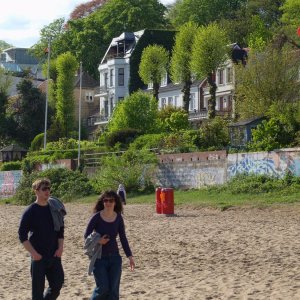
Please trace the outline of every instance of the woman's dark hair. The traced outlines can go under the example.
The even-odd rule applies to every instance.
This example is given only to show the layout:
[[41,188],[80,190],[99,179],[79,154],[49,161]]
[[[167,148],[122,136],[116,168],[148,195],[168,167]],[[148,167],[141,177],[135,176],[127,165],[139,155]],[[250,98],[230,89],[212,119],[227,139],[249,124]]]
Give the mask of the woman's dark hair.
[[98,212],[104,209],[104,206],[103,199],[108,198],[113,198],[115,199],[115,203],[114,210],[116,213],[123,213],[123,207],[122,202],[120,198],[116,192],[112,190],[108,190],[108,191],[103,192],[99,197],[97,201],[93,210],[94,213]]

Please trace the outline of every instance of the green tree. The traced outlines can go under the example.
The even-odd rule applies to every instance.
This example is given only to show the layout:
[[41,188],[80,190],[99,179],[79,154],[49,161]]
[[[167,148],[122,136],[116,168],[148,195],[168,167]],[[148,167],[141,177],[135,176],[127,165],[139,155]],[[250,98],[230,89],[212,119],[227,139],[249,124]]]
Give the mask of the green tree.
[[1,147],[5,146],[8,141],[9,132],[9,128],[11,124],[10,120],[6,114],[6,110],[8,101],[8,90],[11,84],[11,77],[7,74],[5,72],[3,68],[0,68],[0,147]]
[[189,129],[190,127],[190,125],[188,119],[188,113],[185,111],[177,111],[173,113],[172,113],[170,117],[166,119],[166,123],[168,127],[168,129],[172,132],[177,132]]
[[300,28],[300,4],[298,0],[286,0],[280,8],[283,14],[282,15],[281,21],[282,21],[284,25],[283,29],[284,33],[285,38],[286,37],[287,41],[298,48],[300,48],[300,37],[297,36],[296,31],[299,26]]
[[[16,125],[14,137],[15,141],[29,148],[31,142],[36,135],[44,131],[45,113],[45,96],[38,88],[34,87],[32,82],[28,79],[24,79],[17,85],[17,89],[19,96],[14,98],[10,101],[9,106],[10,112]],[[51,111],[48,112],[51,114]]]
[[74,128],[74,118],[75,120],[74,111],[75,107],[74,90],[74,74],[78,67],[75,57],[69,52],[60,55],[57,59],[57,71],[58,75],[57,80],[57,89],[56,118],[62,130],[62,137],[70,137],[70,133]]
[[184,83],[182,90],[183,94],[183,100],[184,108],[188,113],[189,109],[190,93],[190,89],[192,82],[191,59],[191,54],[195,36],[198,28],[194,23],[190,22],[180,27],[179,31],[176,35],[174,49],[173,47],[170,68],[171,78],[173,82],[177,82]]
[[142,133],[154,133],[157,129],[157,117],[158,109],[157,104],[154,98],[147,94],[142,92],[135,92],[126,98],[117,105],[114,111],[111,119],[108,125],[108,131],[111,132],[118,131],[127,128],[135,129],[140,131]]
[[208,101],[208,118],[215,118],[216,94],[216,90],[217,88],[215,80],[215,73],[218,67],[220,67],[228,58],[227,54],[229,49],[228,48],[229,41],[227,37],[226,32],[215,23],[213,23],[205,27],[203,26],[199,28],[196,34],[195,39],[192,50],[192,57],[191,66],[193,71],[196,75],[198,79],[202,79],[206,77],[210,88],[210,98]]
[[199,25],[207,25],[212,22],[220,20],[224,18],[230,19],[234,17],[234,13],[240,8],[242,4],[246,2],[246,0],[182,0],[177,0],[174,5],[170,9],[169,15],[170,21],[174,27],[178,27],[183,25],[185,23],[190,21],[194,22]]
[[146,84],[153,83],[153,95],[158,102],[159,87],[162,79],[167,73],[167,68],[169,60],[169,54],[167,50],[163,46],[155,45],[150,45],[143,50],[140,64],[139,69],[139,74],[142,80]]
[[257,128],[252,130],[252,140],[249,144],[248,146],[249,150],[256,151],[270,151],[274,149],[278,149],[283,145],[280,145],[279,140],[280,133],[281,129],[280,123],[276,120],[275,119],[271,119],[268,121],[264,120],[262,123],[257,126]]
[[243,119],[258,116],[271,114],[275,105],[278,114],[283,111],[281,108],[289,103],[296,103],[300,98],[300,83],[298,79],[300,64],[299,55],[296,51],[267,49],[266,51],[258,53],[251,50],[247,63],[247,67],[238,66],[236,69],[236,79],[237,77],[235,96],[236,94],[236,107],[238,115]]
[[105,35],[105,41],[110,42],[112,38],[117,36],[125,31],[133,32],[145,28],[157,29],[158,28],[164,28],[167,23],[165,17],[166,7],[157,0],[114,0],[106,2],[96,13],[97,17],[102,23]]
[[51,42],[50,50],[51,52],[51,57],[55,58],[66,49],[62,49],[63,42],[64,38],[63,37],[66,29],[65,26],[65,18],[56,19],[48,25],[44,26],[40,31],[40,38],[38,42],[34,45],[30,51],[34,54],[35,57],[42,61],[47,61],[47,51],[49,51],[49,39]]
[[199,129],[200,133],[200,138],[199,145],[197,146],[203,150],[215,150],[224,149],[229,145],[229,141],[228,122],[220,117],[216,117],[215,119],[204,122],[203,126]]
[[6,42],[2,40],[0,40],[0,50],[2,50],[12,47],[12,45],[7,43],[8,42]]

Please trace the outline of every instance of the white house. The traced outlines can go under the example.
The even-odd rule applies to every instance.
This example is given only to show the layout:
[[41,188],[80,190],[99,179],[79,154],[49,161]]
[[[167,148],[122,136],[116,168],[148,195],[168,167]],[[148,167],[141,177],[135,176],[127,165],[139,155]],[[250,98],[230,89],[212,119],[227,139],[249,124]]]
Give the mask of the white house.
[[[216,77],[217,90],[216,93],[216,114],[222,116],[227,115],[231,115],[232,109],[232,103],[234,88],[233,79],[234,75],[233,68],[233,64],[231,60],[227,60],[223,67],[217,68]],[[199,121],[203,119],[207,119],[208,115],[207,116],[208,101],[210,97],[209,88],[206,79],[201,80],[194,80],[191,86],[190,91],[189,118],[190,122]],[[172,105],[176,107],[183,107],[183,95],[182,91],[183,84],[175,84],[171,83],[167,84],[165,80],[163,80],[159,90],[159,108],[163,108],[167,105]],[[149,89],[151,89],[150,85]]]
[[108,48],[98,68],[100,75],[100,93],[94,96],[100,98],[100,113],[98,118],[95,123],[97,125],[103,125],[107,123],[117,103],[130,94],[130,85],[133,90],[146,88],[137,74],[142,52],[144,48],[151,44],[160,44],[167,48],[169,51],[172,49],[174,42],[175,31],[157,30],[148,30],[146,29],[135,32],[123,32],[120,36],[113,39]]
[[[170,52],[174,43],[175,31],[143,30],[137,32],[125,32],[112,40],[98,68],[100,75],[100,93],[94,97],[100,97],[100,108],[99,117],[93,121],[95,125],[105,125],[112,114],[113,110],[117,103],[130,94],[130,85],[134,82],[140,81],[135,85],[150,92],[152,87],[143,85],[138,75],[138,69],[142,51],[146,46],[157,43],[166,41],[164,45]],[[215,74],[217,87],[216,96],[216,114],[218,115],[231,117],[234,109],[233,97],[234,89],[234,73],[233,62],[245,61],[247,53],[236,44],[232,44],[232,57],[226,61],[226,63],[217,70]],[[201,80],[196,80],[192,83],[190,91],[189,120],[198,123],[207,118],[208,101],[210,97],[208,84],[206,79]],[[182,91],[183,84],[176,84],[170,83],[167,74],[161,83],[159,91],[159,109],[169,104],[178,107],[183,107],[183,95]],[[162,34],[170,33],[163,39],[161,38]],[[155,40],[158,35],[160,38]]]

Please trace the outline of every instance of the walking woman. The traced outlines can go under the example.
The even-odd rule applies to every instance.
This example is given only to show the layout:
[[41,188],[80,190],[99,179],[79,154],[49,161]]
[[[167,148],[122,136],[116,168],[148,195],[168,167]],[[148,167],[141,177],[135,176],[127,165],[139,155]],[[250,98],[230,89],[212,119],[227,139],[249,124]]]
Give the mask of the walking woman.
[[87,226],[84,236],[86,240],[93,234],[96,233],[99,239],[98,243],[102,248],[101,255],[98,255],[96,260],[92,269],[96,284],[96,287],[93,292],[91,300],[99,300],[106,299],[115,300],[119,299],[119,291],[122,267],[122,257],[120,256],[116,238],[119,236],[122,247],[129,261],[129,265],[133,272],[135,265],[131,250],[126,236],[124,222],[123,218],[121,214],[123,210],[120,198],[115,191],[110,190],[101,194],[94,208],[94,214],[91,218]]

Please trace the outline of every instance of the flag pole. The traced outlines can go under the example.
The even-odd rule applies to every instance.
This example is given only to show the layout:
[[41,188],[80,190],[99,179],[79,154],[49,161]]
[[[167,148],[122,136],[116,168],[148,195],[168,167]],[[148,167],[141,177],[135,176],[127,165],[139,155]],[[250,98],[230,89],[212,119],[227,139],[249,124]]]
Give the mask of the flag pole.
[[45,113],[45,120],[44,137],[44,150],[46,149],[47,137],[47,123],[48,107],[49,89],[50,71],[50,62],[51,40],[49,37],[48,42],[48,49],[47,68],[47,78],[46,95]]
[[81,133],[81,112],[82,90],[82,62],[80,62],[80,75],[79,98],[79,114],[78,121],[79,125],[78,130],[78,170],[80,167],[80,155],[81,155],[80,151]]

